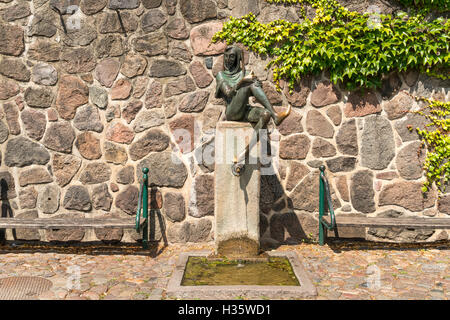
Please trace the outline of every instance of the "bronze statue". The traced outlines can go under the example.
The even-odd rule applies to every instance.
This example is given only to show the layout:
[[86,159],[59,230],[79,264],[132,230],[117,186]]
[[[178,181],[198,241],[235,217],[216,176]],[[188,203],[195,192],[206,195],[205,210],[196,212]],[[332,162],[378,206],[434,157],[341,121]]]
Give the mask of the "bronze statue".
[[[232,168],[235,175],[239,175],[244,166],[243,162],[249,154],[251,148],[257,141],[259,137],[259,130],[267,127],[271,117],[274,121],[275,125],[279,125],[290,113],[291,110],[290,105],[287,111],[279,113],[275,111],[262,88],[261,82],[255,77],[253,73],[245,70],[244,65],[243,53],[242,49],[236,46],[230,46],[225,49],[224,56],[224,71],[220,71],[216,77],[216,98],[223,97],[226,103],[226,108],[225,112],[226,120],[233,121],[247,121],[251,123],[255,123],[254,129],[255,131],[254,136],[241,155],[234,160],[234,164]],[[254,96],[258,102],[262,104],[264,108],[254,107],[248,104],[250,96]]]

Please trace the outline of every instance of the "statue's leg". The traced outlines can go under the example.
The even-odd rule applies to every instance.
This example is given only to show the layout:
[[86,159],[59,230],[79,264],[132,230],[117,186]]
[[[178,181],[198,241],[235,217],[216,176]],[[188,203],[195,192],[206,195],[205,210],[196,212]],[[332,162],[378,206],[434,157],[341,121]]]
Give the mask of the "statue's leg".
[[263,105],[265,109],[267,109],[270,114],[274,119],[275,122],[277,122],[278,116],[272,105],[266,95],[261,86],[259,81],[257,81],[253,83],[253,84],[249,86],[252,92],[252,94],[257,100],[257,101]]
[[275,124],[278,125],[289,115],[290,111],[290,109],[286,112],[279,114],[275,111],[273,107],[262,88],[259,81],[256,81],[251,85],[248,87],[251,89],[252,95],[256,98],[258,102],[262,104],[268,111],[274,120]]
[[255,128],[254,126],[255,131],[259,131],[259,129],[261,129],[265,128],[270,120],[271,116],[270,112],[262,108],[258,107],[251,107],[249,111],[246,115],[246,120],[253,123],[256,123]]
[[[238,89],[230,104],[227,108],[226,114],[227,116],[227,120],[236,121],[240,121],[242,120],[252,122],[256,122],[258,126],[262,128],[266,124],[267,124],[271,117],[273,117],[276,125],[279,117],[277,113],[273,108],[262,88],[259,81],[256,81],[250,85],[245,86]],[[252,111],[252,113],[248,113],[248,109],[244,108],[248,103],[250,96],[255,96],[258,102],[262,104],[266,110],[256,111]],[[268,114],[269,118],[264,124],[264,117],[267,117]],[[262,111],[265,111],[265,115],[262,114]],[[263,120],[262,122],[259,120]]]
[[248,157],[250,151],[257,142],[258,143],[260,130],[266,128],[269,121],[270,121],[271,115],[268,111],[262,108],[256,107],[252,107],[246,115],[246,120],[253,123],[256,122],[256,123],[252,137],[250,141],[246,146],[242,153],[236,158],[235,162],[242,165]]
[[226,119],[229,121],[248,121],[246,118],[246,113],[248,113],[248,109],[247,107],[249,99],[252,93],[250,87],[251,86],[245,86],[237,90],[236,94],[233,98],[231,102],[226,109]]

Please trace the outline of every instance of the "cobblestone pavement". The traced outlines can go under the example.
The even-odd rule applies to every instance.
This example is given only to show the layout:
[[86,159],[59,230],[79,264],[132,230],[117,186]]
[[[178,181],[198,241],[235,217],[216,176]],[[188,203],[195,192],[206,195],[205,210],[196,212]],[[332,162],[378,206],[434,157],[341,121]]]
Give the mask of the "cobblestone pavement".
[[[22,246],[12,247],[8,245],[0,247],[0,278],[19,276],[37,276],[53,281],[52,289],[30,299],[89,299],[93,300],[124,299],[172,299],[166,295],[166,288],[178,257],[181,252],[200,250],[213,250],[213,244],[195,245],[173,245],[148,251],[144,251],[136,246],[102,248],[88,247],[50,248],[46,246]],[[318,296],[314,299],[442,299],[446,300],[450,298],[450,243],[437,245],[391,245],[366,243],[360,244],[348,243],[320,246],[316,244],[301,244],[280,246],[276,250],[292,250],[296,251],[318,290]],[[75,281],[78,272],[80,281]]]

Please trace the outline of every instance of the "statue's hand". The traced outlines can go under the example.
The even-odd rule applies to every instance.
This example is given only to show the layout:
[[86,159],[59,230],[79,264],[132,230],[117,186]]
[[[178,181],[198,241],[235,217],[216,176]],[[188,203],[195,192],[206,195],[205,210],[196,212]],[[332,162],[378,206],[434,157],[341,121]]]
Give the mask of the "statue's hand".
[[254,74],[252,70],[249,74],[242,78],[238,85],[238,88],[249,85],[254,84],[258,86],[261,86],[261,83]]
[[249,74],[244,77],[242,77],[244,78],[240,81],[245,82],[251,83],[258,79],[257,78],[252,70]]
[[244,78],[239,82],[241,83],[239,83],[241,87],[247,85],[249,85],[259,80],[252,78]]

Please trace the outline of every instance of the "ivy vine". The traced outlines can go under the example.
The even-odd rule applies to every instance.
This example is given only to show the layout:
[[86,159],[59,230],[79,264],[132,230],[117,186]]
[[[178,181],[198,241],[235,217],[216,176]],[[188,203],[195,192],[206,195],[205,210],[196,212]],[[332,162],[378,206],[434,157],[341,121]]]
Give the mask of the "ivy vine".
[[258,22],[254,14],[250,13],[240,18],[230,18],[219,32],[214,35],[212,42],[224,40],[229,44],[240,43],[255,53],[272,57],[266,68],[273,66],[273,79],[279,90],[279,82],[282,78],[287,81],[291,90],[302,77],[311,74],[319,74],[323,71],[328,70],[332,82],[351,90],[361,87],[374,88],[380,87],[382,76],[394,71],[399,72],[412,68],[442,79],[450,79],[449,56],[450,22],[442,17],[427,22],[424,12],[408,15],[404,12],[400,12],[395,16],[380,14],[361,14],[347,9],[334,0],[265,0],[271,3],[298,4],[311,4],[317,11],[312,21],[306,17],[300,23],[294,23],[283,20],[278,20],[265,24]]
[[450,10],[450,2],[447,0],[399,0],[399,1],[403,6],[408,7],[414,6],[415,7],[428,10],[434,10],[440,12],[446,12]]
[[[415,129],[422,141],[422,147],[426,147],[427,153],[423,166],[426,176],[426,180],[423,184],[422,189],[424,193],[429,191],[433,183],[434,183],[440,192],[444,192],[448,184],[450,177],[450,102],[444,102],[430,99],[414,97],[416,100],[426,102],[426,106],[419,110],[413,112],[421,115],[427,118],[431,122],[423,129],[417,128]],[[413,128],[409,126],[408,128],[411,132]]]
[[[408,9],[412,9],[410,13],[400,12],[395,15],[361,13],[350,11],[334,0],[265,0],[270,3],[281,4],[300,4],[300,11],[303,21],[294,23],[283,20],[278,20],[265,24],[258,22],[254,14],[250,13],[238,19],[232,17],[213,38],[213,42],[224,40],[229,44],[240,43],[255,53],[272,58],[266,68],[273,67],[273,79],[279,90],[279,82],[282,78],[287,81],[291,90],[301,78],[310,74],[319,74],[324,71],[328,71],[332,82],[352,90],[359,87],[368,88],[380,88],[382,77],[392,72],[399,72],[414,69],[426,74],[446,80],[450,78],[449,52],[450,34],[450,22],[442,17],[430,20],[429,11],[448,12],[450,3],[448,0],[398,0]],[[431,122],[423,129],[415,128],[427,151],[427,156],[422,167],[426,173],[426,178],[421,191],[428,192],[434,182],[440,191],[444,191],[450,179],[450,103],[422,98],[415,98],[426,102],[427,106],[416,112],[426,117]],[[316,11],[313,20],[306,18],[304,4],[310,4]]]
[[[450,10],[450,4],[448,0],[397,0],[406,8],[411,8],[420,9],[428,11],[447,12]],[[302,4],[302,13],[304,13],[303,5],[308,4],[315,6],[326,6],[331,1],[323,0],[265,0],[269,3],[282,4]]]

